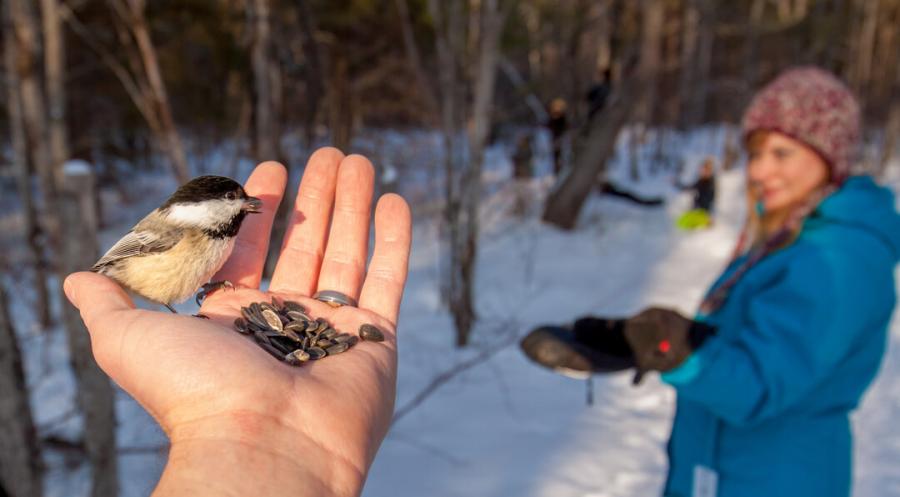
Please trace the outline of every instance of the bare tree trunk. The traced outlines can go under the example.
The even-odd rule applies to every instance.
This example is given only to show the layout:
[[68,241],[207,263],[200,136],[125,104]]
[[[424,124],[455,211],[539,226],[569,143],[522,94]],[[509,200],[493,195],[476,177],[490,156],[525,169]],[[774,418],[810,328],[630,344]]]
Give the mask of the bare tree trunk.
[[892,99],[884,132],[884,139],[878,165],[878,174],[882,176],[885,172],[888,164],[891,159],[898,156],[898,147],[900,147],[900,66],[898,66],[893,84]]
[[434,93],[433,88],[425,71],[414,35],[413,30],[413,25],[409,11],[408,0],[395,0],[395,3],[400,21],[400,25],[409,66],[415,77],[429,115],[436,116],[439,110],[437,99]]
[[688,109],[688,103],[693,101],[692,97],[696,91],[693,77],[695,72],[696,57],[699,35],[700,14],[696,4],[696,0],[685,0],[682,28],[681,64],[679,78],[679,122],[681,127],[696,124],[686,120],[690,113]]
[[858,48],[858,52],[856,55],[856,70],[854,80],[856,84],[856,89],[864,104],[867,100],[866,95],[869,85],[872,68],[872,64],[876,35],[879,5],[880,0],[867,0],[862,2],[863,14],[863,20]]
[[900,96],[892,102],[884,132],[884,138],[881,153],[879,160],[877,174],[880,176],[884,174],[891,158],[897,156],[897,149],[900,144]]
[[656,109],[657,79],[661,64],[661,45],[664,22],[665,6],[663,0],[642,0],[641,7],[642,22],[641,33],[641,42],[638,71],[642,82],[647,85],[645,93],[640,101],[635,103],[638,108],[635,112],[635,119],[640,120],[649,126],[654,120],[654,110]]
[[28,397],[28,388],[26,384],[21,354],[12,321],[4,288],[0,284],[0,390],[3,394],[0,398],[0,442],[0,495],[4,493],[10,497],[40,497],[42,493],[42,466],[39,447]]
[[[95,363],[91,350],[90,339],[78,312],[72,305],[64,304],[63,309],[63,319],[68,337],[71,366],[78,385],[78,404],[84,416],[84,434],[85,444],[92,469],[92,497],[115,497],[118,493],[117,455],[116,448],[115,393],[108,378]],[[62,255],[64,274],[90,267],[98,256],[96,224],[97,220],[94,199],[94,177],[85,162],[82,168],[67,168],[61,198],[67,242]],[[65,298],[60,287],[61,297],[65,303]]]
[[559,226],[564,229],[572,229],[576,226],[580,210],[585,200],[596,183],[596,179],[609,157],[613,156],[617,136],[622,127],[628,120],[632,111],[634,98],[640,98],[642,82],[633,78],[625,78],[610,97],[610,103],[590,121],[588,132],[588,137],[580,154],[576,157],[574,165],[560,180],[555,188],[549,194],[543,214],[543,221]]
[[461,236],[458,245],[451,248],[458,253],[452,258],[459,261],[459,265],[453,268],[457,293],[451,295],[450,305],[457,331],[457,346],[466,346],[477,313],[474,307],[474,284],[479,226],[478,220],[481,192],[481,175],[485,148],[491,125],[491,116],[499,55],[499,40],[505,20],[505,13],[501,11],[500,0],[483,0],[479,17],[480,33],[477,68],[475,75],[472,120],[469,136],[469,164],[464,175],[462,197],[463,210],[460,226]]
[[873,83],[869,90],[872,101],[880,103],[888,103],[892,98],[891,92],[894,84],[894,77],[900,64],[897,48],[900,44],[897,37],[900,26],[900,0],[882,0],[879,10],[879,24],[876,45],[876,52],[873,56],[879,63],[873,65],[871,77]]
[[756,82],[758,78],[759,56],[759,44],[760,28],[763,18],[764,8],[766,4],[766,0],[753,0],[751,7],[747,30],[747,35],[744,42],[744,48],[743,79],[748,88],[756,88]]
[[694,78],[694,88],[687,118],[687,122],[698,124],[704,121],[706,114],[706,106],[709,95],[709,84],[712,61],[713,46],[715,38],[715,14],[714,5],[711,0],[697,0],[700,13],[700,31],[698,41],[696,68]]
[[442,295],[449,302],[458,291],[456,287],[457,279],[453,276],[455,268],[459,266],[459,261],[454,259],[457,254],[456,247],[460,238],[458,218],[460,214],[459,188],[457,184],[457,171],[458,159],[456,134],[458,129],[459,115],[463,112],[458,91],[457,57],[460,53],[459,47],[462,34],[461,18],[462,0],[452,0],[448,2],[437,0],[428,0],[428,8],[435,25],[435,40],[438,63],[441,115],[441,125],[443,136],[445,183],[445,199],[444,220],[441,245],[449,248],[449,257],[440,257],[441,262],[445,260],[450,263],[440,268],[440,283]]
[[331,132],[333,145],[339,149],[345,150],[350,146],[353,132],[353,107],[348,62],[340,47],[332,47],[331,73],[328,103],[329,117],[329,127]]
[[[654,112],[656,108],[658,78],[661,62],[661,45],[665,10],[665,6],[662,0],[642,0],[642,15],[641,40],[638,76],[645,87],[641,97],[635,104],[634,118],[642,124],[640,132],[642,136],[650,127],[655,120]],[[638,161],[632,161],[631,174],[632,180],[637,181],[640,176]],[[632,145],[635,145],[634,141],[638,135],[632,135]],[[643,135],[639,142],[645,142]]]
[[173,118],[165,85],[160,71],[155,48],[150,37],[144,12],[145,8],[144,0],[128,0],[131,8],[131,21],[130,26],[138,46],[146,73],[161,126],[163,148],[172,161],[176,176],[181,183],[187,182],[190,178],[190,171],[185,151]]
[[541,50],[542,44],[542,39],[540,17],[536,6],[528,2],[519,2],[521,19],[528,34],[527,38],[528,54],[528,74],[531,80],[541,80],[543,67]]
[[247,3],[248,23],[251,27],[252,38],[251,47],[251,56],[255,94],[255,149],[256,161],[272,160],[276,159],[276,151],[273,100],[270,68],[272,64],[271,57],[272,50],[271,41],[270,6],[268,0],[252,0]]
[[28,148],[24,126],[19,89],[18,73],[15,69],[16,65],[17,43],[11,21],[8,2],[3,7],[4,60],[7,70],[8,110],[12,149],[12,163],[17,177],[17,189],[20,199],[23,218],[23,238],[27,245],[30,258],[30,265],[33,269],[33,286],[35,294],[35,309],[41,325],[45,330],[50,327],[52,320],[48,288],[46,260],[41,241],[42,236],[37,216],[31,185],[31,171],[28,160]]
[[60,245],[60,229],[57,202],[57,174],[45,146],[49,139],[43,93],[38,73],[39,45],[37,25],[31,2],[24,0],[9,0],[12,27],[16,41],[16,62],[15,69],[18,73],[19,93],[26,136],[31,158],[40,178],[44,210],[43,215],[44,232],[54,253],[58,253]]
[[43,24],[45,71],[48,117],[50,154],[54,170],[58,170],[69,157],[69,150],[65,117],[66,105],[64,81],[65,77],[65,49],[58,0],[41,0]]

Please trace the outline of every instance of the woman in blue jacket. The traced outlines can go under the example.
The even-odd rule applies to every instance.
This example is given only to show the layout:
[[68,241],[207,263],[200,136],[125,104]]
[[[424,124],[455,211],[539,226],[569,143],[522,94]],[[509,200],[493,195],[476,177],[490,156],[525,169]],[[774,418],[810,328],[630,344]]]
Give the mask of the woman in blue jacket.
[[747,157],[749,219],[731,262],[707,294],[693,320],[668,309],[650,308],[629,319],[582,318],[570,329],[547,327],[532,332],[522,343],[525,352],[536,361],[551,368],[599,372],[637,368],[636,382],[645,371],[656,370],[677,392],[677,409],[668,448],[670,466],[664,495],[675,497],[845,497],[850,494],[852,438],[849,416],[877,372],[885,349],[887,327],[896,302],[894,268],[900,258],[900,217],[895,211],[893,195],[867,177],[847,175],[859,137],[859,106],[849,90],[831,74],[809,67],[786,71],[757,94],[744,116],[743,125]]

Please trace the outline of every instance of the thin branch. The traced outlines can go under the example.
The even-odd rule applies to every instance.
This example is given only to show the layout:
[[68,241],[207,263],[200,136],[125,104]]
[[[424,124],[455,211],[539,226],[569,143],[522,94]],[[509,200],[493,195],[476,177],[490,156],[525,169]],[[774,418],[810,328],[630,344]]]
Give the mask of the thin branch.
[[119,62],[113,54],[95,39],[88,29],[74,14],[68,6],[61,4],[60,11],[61,17],[72,29],[78,37],[87,44],[89,48],[95,52],[113,72],[120,81],[127,93],[141,113],[152,127],[156,121],[156,118],[151,108],[148,108],[144,102],[145,98],[138,83],[126,67]]
[[[442,386],[463,372],[484,363],[497,353],[518,342],[519,336],[516,334],[511,334],[508,338],[490,347],[483,349],[475,356],[454,366],[433,378],[431,382],[402,407],[396,410],[392,420],[392,425],[395,424],[402,418],[420,405],[429,397]],[[513,327],[511,322],[505,321],[497,326],[502,329],[509,329]]]

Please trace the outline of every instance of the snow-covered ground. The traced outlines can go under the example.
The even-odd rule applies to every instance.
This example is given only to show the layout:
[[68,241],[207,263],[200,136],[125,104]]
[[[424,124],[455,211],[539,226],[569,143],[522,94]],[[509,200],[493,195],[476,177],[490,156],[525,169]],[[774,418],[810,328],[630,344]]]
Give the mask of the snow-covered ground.
[[[673,219],[689,205],[689,199],[671,186],[673,170],[663,168],[631,186],[625,154],[615,161],[609,177],[641,194],[667,196],[665,207],[642,207],[615,197],[594,195],[586,202],[577,230],[564,232],[538,222],[541,202],[551,183],[543,177],[533,183],[534,212],[523,218],[511,217],[512,191],[504,184],[510,169],[502,149],[493,148],[484,174],[492,192],[485,200],[477,275],[478,324],[469,349],[455,350],[452,321],[439,300],[439,261],[442,255],[432,209],[417,210],[409,278],[400,318],[400,372],[396,421],[374,463],[363,495],[367,497],[462,497],[630,497],[659,495],[666,469],[664,450],[674,405],[674,392],[651,374],[639,388],[632,387],[627,374],[594,377],[593,384],[558,376],[529,363],[518,350],[517,340],[532,327],[545,323],[568,321],[581,314],[625,315],[655,303],[691,313],[725,262],[734,244],[743,214],[742,171],[736,170],[719,175],[718,216],[712,230],[688,233],[674,229]],[[900,495],[900,431],[895,420],[900,409],[900,325],[895,318],[882,371],[854,418],[856,438],[855,495],[861,497]],[[124,497],[148,495],[163,468],[165,439],[149,417],[121,391],[118,408],[120,446],[130,448],[121,458],[121,479]],[[64,416],[71,408],[72,380],[65,370],[64,339],[60,332],[48,338],[28,336],[44,346],[31,348],[28,362],[38,423],[62,434],[78,434],[78,419]],[[47,496],[86,496],[85,471],[58,451],[50,454]],[[705,154],[721,154],[721,132],[703,129],[672,144],[686,167],[683,180],[688,181]],[[547,172],[546,143],[538,147],[538,172]],[[888,176],[895,191],[900,191],[900,176]],[[586,402],[590,386],[594,403]],[[650,162],[643,156],[637,156],[643,166]]]

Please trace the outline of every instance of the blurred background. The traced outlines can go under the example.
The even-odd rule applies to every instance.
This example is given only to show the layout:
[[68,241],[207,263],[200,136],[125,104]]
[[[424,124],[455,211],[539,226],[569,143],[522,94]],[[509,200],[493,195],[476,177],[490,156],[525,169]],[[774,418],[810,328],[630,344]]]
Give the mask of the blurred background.
[[[786,66],[814,63],[843,77],[864,105],[865,135],[857,169],[900,191],[900,0],[2,0],[0,110],[0,496],[136,496],[150,494],[166,458],[166,440],[146,413],[95,366],[81,320],[61,294],[61,277],[91,265],[114,241],[188,178],[215,173],[243,181],[258,161],[277,160],[288,166],[293,194],[310,152],[326,144],[370,157],[376,168],[377,193],[398,192],[410,202],[416,220],[410,279],[401,315],[400,381],[395,424],[375,463],[364,495],[631,496],[659,494],[665,472],[664,446],[673,406],[671,391],[652,379],[636,390],[619,374],[584,383],[537,370],[519,355],[516,342],[531,326],[593,312],[624,315],[652,302],[692,312],[732,249],[744,214],[740,117],[753,92]],[[890,420],[900,406],[900,328],[895,321],[883,371],[856,417],[856,495],[900,495],[900,435]],[[714,224],[695,231],[677,222],[691,204],[682,186],[693,184],[706,160],[712,160],[718,187]],[[279,247],[288,212],[281,209],[271,246]]]

